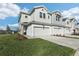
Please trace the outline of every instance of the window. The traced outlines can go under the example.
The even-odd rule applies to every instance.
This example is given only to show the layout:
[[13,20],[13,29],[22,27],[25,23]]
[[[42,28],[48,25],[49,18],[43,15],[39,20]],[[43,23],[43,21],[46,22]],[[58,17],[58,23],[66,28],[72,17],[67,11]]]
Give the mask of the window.
[[63,18],[62,21],[65,22],[67,18]]
[[42,18],[42,12],[40,12],[40,18]]
[[48,20],[50,18],[49,14],[48,16]]
[[71,22],[75,19],[70,19],[70,23]]
[[24,17],[27,18],[27,16]]
[[44,11],[43,8],[42,11]]
[[62,17],[60,15],[56,14],[56,21],[60,21],[60,17]]
[[68,20],[67,23],[68,24],[69,24]]
[[45,13],[43,13],[43,18],[45,18]]
[[40,16],[39,14],[40,18],[45,18],[46,17],[45,13],[40,12]]

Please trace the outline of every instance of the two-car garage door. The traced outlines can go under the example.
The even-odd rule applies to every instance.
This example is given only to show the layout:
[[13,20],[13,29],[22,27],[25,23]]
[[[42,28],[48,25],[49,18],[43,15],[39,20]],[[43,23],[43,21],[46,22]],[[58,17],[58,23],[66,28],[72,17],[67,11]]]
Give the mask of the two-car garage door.
[[34,27],[34,36],[36,37],[38,37],[45,36],[43,37],[48,36],[50,35],[50,31],[49,27]]

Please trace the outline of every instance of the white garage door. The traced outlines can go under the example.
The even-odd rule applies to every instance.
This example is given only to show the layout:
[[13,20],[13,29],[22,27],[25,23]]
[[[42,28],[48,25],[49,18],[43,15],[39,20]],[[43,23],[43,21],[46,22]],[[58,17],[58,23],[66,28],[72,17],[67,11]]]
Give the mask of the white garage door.
[[52,30],[52,34],[55,35],[60,35],[61,33],[62,32],[60,27],[54,27]]
[[50,31],[49,27],[43,27],[45,28],[41,27],[34,27],[34,36],[36,37],[38,37],[45,36],[43,37],[48,36],[50,35]]

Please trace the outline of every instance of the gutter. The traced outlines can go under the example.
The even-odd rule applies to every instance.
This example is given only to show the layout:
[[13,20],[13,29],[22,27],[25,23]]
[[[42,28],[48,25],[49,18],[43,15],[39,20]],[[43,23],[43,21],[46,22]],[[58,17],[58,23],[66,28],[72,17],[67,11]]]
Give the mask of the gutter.
[[55,26],[67,28],[71,28],[69,26],[65,26],[61,25],[51,24],[43,22],[33,21],[29,21],[31,22],[23,22],[22,24],[26,26],[28,26],[32,24],[42,25],[49,26]]

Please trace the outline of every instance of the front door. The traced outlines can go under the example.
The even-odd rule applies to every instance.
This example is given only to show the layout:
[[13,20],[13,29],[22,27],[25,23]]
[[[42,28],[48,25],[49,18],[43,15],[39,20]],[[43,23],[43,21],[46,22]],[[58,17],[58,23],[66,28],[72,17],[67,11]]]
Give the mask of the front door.
[[73,31],[73,34],[75,34],[75,28]]
[[27,35],[27,26],[24,26],[24,30],[23,34],[26,35]]

